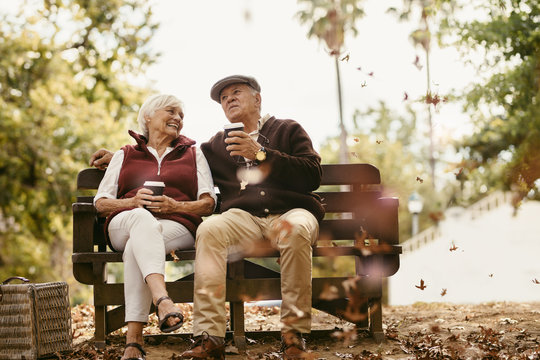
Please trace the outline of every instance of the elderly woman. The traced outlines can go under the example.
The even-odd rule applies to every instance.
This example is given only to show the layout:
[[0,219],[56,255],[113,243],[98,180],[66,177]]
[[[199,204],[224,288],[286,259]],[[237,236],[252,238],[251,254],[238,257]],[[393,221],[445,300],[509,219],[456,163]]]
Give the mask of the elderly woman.
[[[152,301],[155,305],[160,327],[163,332],[171,332],[181,327],[183,320],[182,314],[167,294],[164,277],[165,255],[174,250],[193,247],[195,231],[204,216],[212,213],[216,200],[212,178],[208,164],[202,152],[194,147],[194,141],[180,134],[183,124],[184,113],[182,102],[172,95],[156,95],[146,100],[139,111],[138,122],[143,135],[128,131],[138,144],[125,146],[114,154],[95,197],[94,203],[100,215],[107,215],[106,230],[110,246],[116,251],[123,252],[126,313],[125,317],[128,327],[124,360],[145,359],[142,331],[147,320]],[[143,187],[144,181],[164,181],[165,188],[162,196],[153,196],[152,190]]]

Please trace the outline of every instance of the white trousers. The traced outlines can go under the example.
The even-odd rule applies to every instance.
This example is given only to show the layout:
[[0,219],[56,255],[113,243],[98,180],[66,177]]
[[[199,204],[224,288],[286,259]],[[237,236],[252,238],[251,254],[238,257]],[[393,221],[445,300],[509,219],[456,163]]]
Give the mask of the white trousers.
[[317,241],[319,228],[316,218],[305,209],[293,209],[284,214],[264,217],[256,217],[241,209],[231,209],[221,214],[209,217],[197,229],[194,292],[194,336],[200,335],[204,332],[214,336],[225,337],[226,327],[225,290],[227,255],[239,248],[248,250],[268,244],[280,251],[281,286],[282,304],[281,309],[282,331],[293,330],[308,334],[311,330],[311,310],[312,288],[311,278],[312,254],[312,245]]
[[176,249],[193,249],[194,241],[193,235],[183,225],[171,220],[157,219],[148,211],[142,208],[138,208],[121,212],[112,219],[108,228],[109,237],[115,250],[123,252],[124,272],[124,290],[126,310],[125,315],[125,322],[147,322],[152,299],[151,293],[145,281],[148,275],[155,273],[165,275],[165,255]]

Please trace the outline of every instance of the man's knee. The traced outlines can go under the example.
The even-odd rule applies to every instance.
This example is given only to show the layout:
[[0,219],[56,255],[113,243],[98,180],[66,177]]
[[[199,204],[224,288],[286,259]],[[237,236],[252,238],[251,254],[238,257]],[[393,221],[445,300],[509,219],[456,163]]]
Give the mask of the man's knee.
[[291,244],[291,247],[295,248],[299,248],[312,245],[315,242],[318,235],[318,223],[312,214],[303,209],[296,209],[286,214],[282,220],[288,225],[284,226],[288,229],[286,237]]
[[220,231],[221,220],[219,216],[211,217],[202,222],[197,229],[196,236],[196,247],[202,243],[206,246],[206,245],[213,246],[221,244],[224,244],[224,240],[222,236],[220,236],[221,232]]

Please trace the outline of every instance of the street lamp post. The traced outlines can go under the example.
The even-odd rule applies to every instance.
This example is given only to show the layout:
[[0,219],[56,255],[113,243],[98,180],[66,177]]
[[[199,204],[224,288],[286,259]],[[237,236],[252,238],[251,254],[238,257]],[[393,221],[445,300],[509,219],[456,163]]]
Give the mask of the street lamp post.
[[413,192],[409,197],[408,202],[408,209],[409,211],[412,215],[412,236],[415,236],[418,232],[419,227],[418,220],[418,216],[421,211],[422,211],[423,207],[423,201],[421,197],[417,192]]

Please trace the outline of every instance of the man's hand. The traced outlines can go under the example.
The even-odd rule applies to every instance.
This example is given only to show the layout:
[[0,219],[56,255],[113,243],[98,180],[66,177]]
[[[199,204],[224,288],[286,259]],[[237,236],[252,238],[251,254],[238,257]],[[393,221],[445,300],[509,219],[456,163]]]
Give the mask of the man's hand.
[[93,154],[92,155],[89,164],[91,166],[93,166],[101,170],[105,170],[112,159],[113,153],[105,149],[100,149]]
[[229,151],[231,156],[242,156],[250,160],[255,160],[255,154],[262,146],[254,140],[246,133],[242,131],[231,131],[228,137],[224,140],[227,145],[225,150]]

